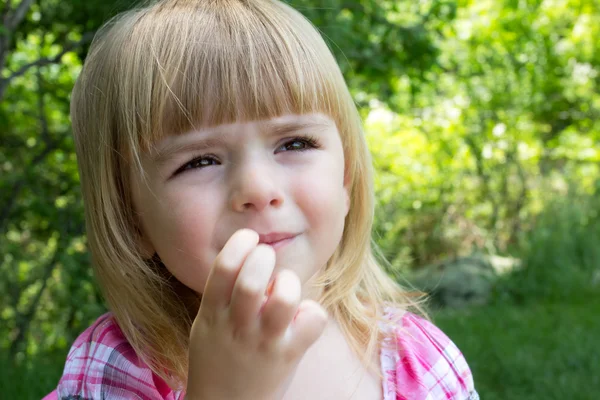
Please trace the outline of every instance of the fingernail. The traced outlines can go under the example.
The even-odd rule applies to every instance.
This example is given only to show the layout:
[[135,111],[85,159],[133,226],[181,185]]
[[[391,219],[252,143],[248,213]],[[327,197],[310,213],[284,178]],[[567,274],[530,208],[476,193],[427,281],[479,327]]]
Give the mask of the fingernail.
[[266,295],[269,296],[271,295],[275,280],[274,279],[270,281],[266,290]]

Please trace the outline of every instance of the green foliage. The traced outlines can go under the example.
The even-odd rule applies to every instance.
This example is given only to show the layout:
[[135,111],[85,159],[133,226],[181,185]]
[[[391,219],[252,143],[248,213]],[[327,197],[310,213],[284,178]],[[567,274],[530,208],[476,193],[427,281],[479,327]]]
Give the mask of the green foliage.
[[492,253],[506,252],[518,243],[519,233],[530,228],[536,216],[552,197],[576,193],[593,193],[600,173],[600,126],[597,118],[600,113],[598,41],[598,23],[600,12],[597,2],[585,1],[537,2],[478,1],[459,4],[454,22],[445,25],[437,45],[440,50],[437,64],[425,73],[431,79],[420,82],[420,90],[416,93],[409,90],[414,79],[408,76],[398,76],[396,90],[390,98],[371,102],[366,121],[368,137],[375,158],[377,198],[379,202],[376,229],[385,252],[391,257],[395,269],[407,264],[418,266],[451,256],[468,254],[476,250]]
[[389,99],[396,92],[395,83],[400,75],[415,78],[411,90],[417,93],[423,81],[428,78],[423,73],[435,66],[440,50],[437,43],[444,25],[455,17],[457,4],[453,1],[439,0],[424,1],[368,0],[347,1],[335,0],[324,3],[311,0],[297,0],[288,2],[308,17],[323,35],[339,61],[342,70],[359,106],[367,107],[370,98]]
[[[14,361],[20,362],[40,351],[47,351],[57,348],[63,350],[103,307],[91,275],[84,233],[83,209],[79,192],[78,174],[68,118],[70,92],[81,65],[81,59],[68,49],[80,50],[90,39],[81,35],[93,20],[98,25],[102,16],[99,9],[87,9],[95,2],[67,3],[58,1],[32,5],[21,23],[0,40],[0,59],[4,63],[0,83],[0,168],[2,176],[0,180],[0,295],[0,348]],[[61,10],[55,10],[61,17],[46,18],[52,4]],[[7,15],[7,21],[13,20],[16,14],[14,10]],[[97,7],[104,7],[107,2],[97,2]]]

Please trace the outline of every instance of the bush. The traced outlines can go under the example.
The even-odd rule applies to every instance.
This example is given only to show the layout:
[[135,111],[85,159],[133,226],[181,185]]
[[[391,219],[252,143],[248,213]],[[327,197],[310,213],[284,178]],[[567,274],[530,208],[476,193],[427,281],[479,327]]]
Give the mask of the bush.
[[507,298],[520,302],[542,298],[563,300],[568,296],[577,296],[584,295],[600,284],[600,200],[598,194],[590,196],[569,196],[552,200],[538,217],[533,228],[521,235],[518,256],[522,259],[524,267],[505,277],[498,282],[495,290],[497,297],[503,299]]

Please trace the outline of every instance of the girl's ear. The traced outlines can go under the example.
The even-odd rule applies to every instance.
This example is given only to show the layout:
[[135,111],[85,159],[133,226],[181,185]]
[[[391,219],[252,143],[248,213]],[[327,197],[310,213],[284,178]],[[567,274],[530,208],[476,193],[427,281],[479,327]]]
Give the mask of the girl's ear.
[[348,189],[346,189],[345,198],[346,198],[346,202],[345,206],[346,206],[345,212],[345,216],[347,216],[349,212],[350,206],[350,198],[349,194]]
[[345,212],[345,216],[347,216],[349,212],[351,201],[350,195],[351,191],[350,183],[347,174],[345,174],[344,177],[344,186]]

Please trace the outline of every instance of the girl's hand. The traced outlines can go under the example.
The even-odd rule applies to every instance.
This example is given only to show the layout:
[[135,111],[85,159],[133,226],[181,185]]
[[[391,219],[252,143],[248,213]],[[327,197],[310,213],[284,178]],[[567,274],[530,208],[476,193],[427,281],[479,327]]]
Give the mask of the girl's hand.
[[295,368],[306,351],[323,332],[327,319],[326,313],[317,302],[306,300],[301,302],[301,284],[296,274],[287,270],[280,271],[270,285],[269,282],[275,266],[275,252],[269,245],[258,244],[259,238],[256,232],[246,229],[238,231],[231,237],[217,257],[208,278],[198,314],[192,326],[190,339],[187,396],[188,400],[225,400],[242,399],[265,400],[281,399],[291,381]]

